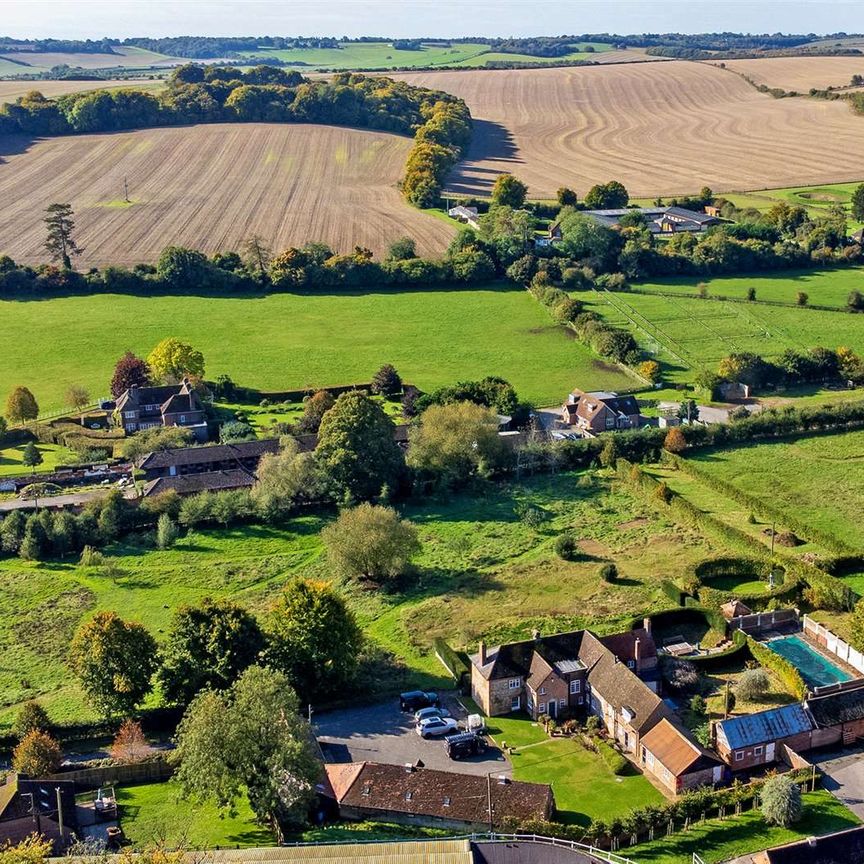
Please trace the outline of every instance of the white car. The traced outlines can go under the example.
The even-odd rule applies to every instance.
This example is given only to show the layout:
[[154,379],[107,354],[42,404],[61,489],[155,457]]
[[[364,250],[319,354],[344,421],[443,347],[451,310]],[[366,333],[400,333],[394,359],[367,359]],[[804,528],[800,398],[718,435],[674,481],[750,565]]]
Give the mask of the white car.
[[449,712],[445,709],[433,706],[420,709],[414,715],[415,725],[420,723],[422,720],[434,717],[448,717],[450,716]]
[[454,718],[434,717],[430,717],[420,721],[416,728],[416,732],[422,738],[436,737],[449,734],[457,730],[457,722]]

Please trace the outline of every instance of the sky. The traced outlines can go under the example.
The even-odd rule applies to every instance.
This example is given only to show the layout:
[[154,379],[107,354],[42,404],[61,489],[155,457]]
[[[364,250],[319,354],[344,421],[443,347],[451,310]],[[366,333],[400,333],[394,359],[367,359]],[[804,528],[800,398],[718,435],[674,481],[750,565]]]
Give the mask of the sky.
[[525,36],[599,32],[635,33],[648,32],[710,32],[714,31],[810,33],[859,32],[864,29],[861,0],[607,0],[408,0],[155,0],[0,0],[0,35],[16,38],[83,38],[194,35],[306,35],[339,36],[381,35],[391,37]]

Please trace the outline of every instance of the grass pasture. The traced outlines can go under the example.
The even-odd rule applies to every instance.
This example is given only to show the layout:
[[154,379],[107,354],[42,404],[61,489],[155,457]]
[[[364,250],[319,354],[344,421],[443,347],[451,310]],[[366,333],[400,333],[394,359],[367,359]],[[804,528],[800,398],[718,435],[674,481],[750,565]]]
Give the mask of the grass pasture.
[[[463,380],[497,374],[512,382],[521,396],[538,404],[555,404],[578,383],[593,389],[624,389],[635,381],[617,368],[593,359],[591,352],[550,321],[547,311],[523,290],[490,289],[413,291],[354,294],[275,294],[264,297],[228,297],[95,295],[36,301],[0,301],[0,314],[8,326],[29,334],[27,353],[7,339],[0,350],[0,394],[19,384],[29,384],[43,406],[62,404],[64,391],[72,382],[86,385],[94,396],[106,393],[114,363],[127,348],[144,355],[169,334],[190,342],[205,354],[208,378],[227,373],[238,383],[269,391],[365,381],[385,362],[393,363],[404,379],[426,390]],[[62,326],[63,340],[55,338]]]
[[[382,254],[398,236],[411,235],[423,254],[441,254],[455,230],[405,203],[397,187],[412,142],[406,137],[364,130],[315,125],[259,124],[213,124],[179,128],[156,128],[114,134],[80,135],[38,140],[8,138],[0,165],[0,193],[5,205],[0,216],[0,251],[28,264],[45,261],[43,211],[48,201],[70,202],[75,210],[77,241],[85,251],[75,262],[81,267],[154,261],[165,246],[180,245],[207,251],[234,250],[251,235],[258,234],[277,251],[311,241],[325,241],[338,252],[350,252],[356,244]],[[128,182],[130,206],[115,206],[124,199],[124,181]]]
[[[693,297],[630,293],[603,294],[588,298],[592,308],[613,324],[629,328],[643,349],[666,365],[665,378],[672,382],[691,382],[699,368],[716,369],[720,360],[734,352],[754,352],[768,359],[778,358],[788,348],[802,350],[818,346],[833,348],[847,346],[859,351],[864,350],[864,329],[859,316],[847,313]],[[789,288],[783,286],[784,277],[769,278],[762,284],[756,278],[713,279],[709,290],[724,295],[728,283],[730,296],[753,286],[764,285],[767,293],[785,297],[816,283],[818,291],[838,302],[848,291],[829,286],[828,278],[822,284],[795,275],[786,277]],[[699,280],[694,279],[688,284],[682,281],[670,283],[675,288],[694,291]],[[666,282],[644,287],[665,290]]]
[[560,185],[568,185],[582,194],[593,184],[614,178],[622,182],[634,198],[693,193],[706,184],[716,191],[853,181],[862,177],[859,154],[864,136],[864,126],[847,105],[810,99],[775,99],[761,93],[738,76],[706,64],[674,61],[534,70],[405,73],[408,81],[449,92],[465,99],[475,120],[474,138],[466,160],[452,174],[447,187],[456,194],[489,195],[497,173],[512,172],[528,184],[531,198],[551,199]]

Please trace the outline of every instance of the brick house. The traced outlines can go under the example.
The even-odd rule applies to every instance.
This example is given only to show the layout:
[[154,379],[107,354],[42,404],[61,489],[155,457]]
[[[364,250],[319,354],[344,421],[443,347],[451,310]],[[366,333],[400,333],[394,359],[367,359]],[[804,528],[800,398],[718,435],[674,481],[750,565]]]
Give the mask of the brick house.
[[812,746],[812,731],[816,727],[807,706],[797,703],[748,715],[738,716],[716,722],[712,729],[714,748],[723,760],[734,770],[746,770],[770,764],[781,758],[781,744],[796,752],[806,751]]
[[[651,674],[656,668],[656,649],[648,631],[641,629],[633,637],[609,638],[610,646],[625,646],[624,658],[617,656],[610,647],[587,630],[541,637],[538,633],[534,639],[490,648],[481,642],[478,653],[470,657],[472,697],[487,715],[495,716],[523,710],[535,719],[544,714],[554,718],[567,714],[592,713],[600,718],[608,734],[626,752],[638,754],[640,738],[662,718],[671,716],[671,712],[648,684],[640,679],[638,673]],[[646,647],[643,655],[640,647],[644,641]]]
[[636,399],[632,396],[620,396],[614,392],[596,391],[587,393],[577,389],[570,393],[561,410],[561,420],[567,426],[575,427],[585,435],[592,437],[602,432],[636,428],[641,422],[640,412]]
[[664,717],[642,738],[639,762],[645,772],[649,773],[671,793],[678,794],[701,787],[719,784],[724,780],[724,764],[715,755],[700,745],[678,726]]
[[864,738],[864,680],[847,682],[835,691],[810,697],[806,700],[805,705],[816,727],[813,733],[813,746],[823,746],[830,743],[853,744],[857,739]]
[[196,391],[188,379],[184,378],[180,384],[151,387],[140,387],[133,385],[119,397],[116,403],[115,414],[118,424],[122,426],[127,435],[150,428],[178,426],[190,429],[197,441],[202,442],[207,440],[207,424],[204,408]]
[[336,802],[339,814],[343,819],[376,821],[462,830],[486,830],[503,822],[550,819],[556,809],[550,785],[513,781],[503,775],[496,778],[416,767],[367,762],[325,764],[326,782],[322,784],[322,795]]

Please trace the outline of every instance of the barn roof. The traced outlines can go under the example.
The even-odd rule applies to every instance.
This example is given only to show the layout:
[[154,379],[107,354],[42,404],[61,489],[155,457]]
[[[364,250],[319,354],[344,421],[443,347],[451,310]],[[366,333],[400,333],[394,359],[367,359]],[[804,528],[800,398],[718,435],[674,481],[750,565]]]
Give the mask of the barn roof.
[[814,727],[809,713],[802,704],[795,703],[790,705],[720,721],[717,725],[718,731],[722,733],[731,749],[735,749],[779,740],[809,731]]

